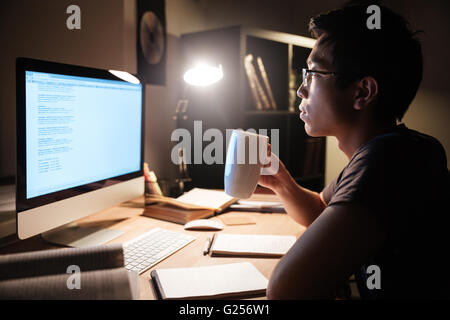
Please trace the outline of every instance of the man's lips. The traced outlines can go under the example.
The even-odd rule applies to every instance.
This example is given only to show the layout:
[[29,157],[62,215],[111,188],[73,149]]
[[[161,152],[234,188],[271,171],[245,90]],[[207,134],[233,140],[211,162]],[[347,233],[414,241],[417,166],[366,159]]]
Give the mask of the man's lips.
[[306,107],[302,105],[299,106],[300,113],[306,115],[308,114],[306,110]]
[[305,118],[306,120],[308,114],[307,113],[304,107],[300,106],[299,108],[300,112],[300,115],[299,116],[301,120],[305,121]]

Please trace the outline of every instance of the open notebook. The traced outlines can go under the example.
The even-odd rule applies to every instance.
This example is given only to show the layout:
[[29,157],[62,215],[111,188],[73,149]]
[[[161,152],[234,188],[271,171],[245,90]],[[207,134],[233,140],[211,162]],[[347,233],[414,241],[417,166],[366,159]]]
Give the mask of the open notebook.
[[210,190],[209,189],[193,188],[193,189],[185,193],[178,198],[174,198],[158,196],[152,196],[151,199],[156,202],[168,204],[184,209],[190,210],[201,209],[207,209],[212,210],[216,212],[221,212],[231,204],[238,200],[228,195],[224,191]]
[[146,202],[157,203],[157,204],[146,206],[143,215],[150,217],[169,221],[183,224],[196,219],[206,218],[222,211],[237,200],[222,191],[195,188],[176,198],[157,196],[154,195],[145,200]]
[[213,242],[210,249],[211,256],[251,256],[274,257],[282,257],[292,246],[296,240],[296,236],[287,236],[258,234],[229,234],[222,233],[218,234],[215,234]]
[[253,264],[246,262],[238,263],[186,268],[158,269],[152,271],[151,276],[156,288],[162,299],[166,300],[183,299],[214,299],[265,294],[268,283],[268,281]]

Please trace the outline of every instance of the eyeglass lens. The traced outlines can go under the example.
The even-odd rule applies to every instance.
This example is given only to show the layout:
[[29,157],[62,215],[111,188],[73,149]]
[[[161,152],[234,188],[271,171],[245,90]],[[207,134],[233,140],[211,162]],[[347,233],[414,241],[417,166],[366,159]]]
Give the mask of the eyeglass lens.
[[303,69],[302,72],[303,78],[303,82],[304,86],[308,86],[308,82],[307,79],[308,73],[306,69]]

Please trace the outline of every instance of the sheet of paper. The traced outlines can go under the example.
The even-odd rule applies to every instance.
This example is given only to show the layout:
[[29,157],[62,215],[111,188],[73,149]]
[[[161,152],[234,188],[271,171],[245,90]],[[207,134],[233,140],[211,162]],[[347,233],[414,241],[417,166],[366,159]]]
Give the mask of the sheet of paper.
[[156,270],[158,280],[163,291],[165,299],[195,298],[214,298],[235,296],[244,294],[255,293],[264,293],[267,287],[268,281],[250,262],[244,262],[240,263],[224,264],[210,266],[186,268],[160,269]]
[[211,253],[225,253],[248,254],[255,254],[279,256],[285,254],[296,241],[296,236],[289,236],[269,235],[227,234],[221,233],[216,235],[211,248]]

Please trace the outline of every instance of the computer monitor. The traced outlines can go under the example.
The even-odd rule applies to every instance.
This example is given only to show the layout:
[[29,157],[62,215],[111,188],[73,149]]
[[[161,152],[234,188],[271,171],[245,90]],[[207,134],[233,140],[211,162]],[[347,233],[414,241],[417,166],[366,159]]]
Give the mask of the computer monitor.
[[81,228],[76,226],[65,227],[70,223],[93,213],[142,195],[144,191],[143,164],[143,135],[144,119],[143,86],[137,78],[127,81],[116,76],[117,72],[50,62],[23,58],[18,58],[16,62],[17,116],[17,189],[16,197],[17,231],[18,239],[25,239],[41,233],[49,241],[71,246],[84,246],[104,243],[121,234],[118,230]]

